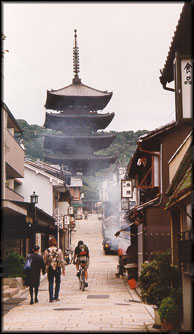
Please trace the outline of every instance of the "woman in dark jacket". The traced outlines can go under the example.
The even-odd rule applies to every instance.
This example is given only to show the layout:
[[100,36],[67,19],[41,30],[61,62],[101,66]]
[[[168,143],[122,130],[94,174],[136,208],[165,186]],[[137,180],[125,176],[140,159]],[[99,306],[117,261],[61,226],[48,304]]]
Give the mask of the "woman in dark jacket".
[[45,268],[44,261],[42,256],[38,254],[39,246],[35,246],[34,245],[33,252],[30,256],[32,260],[31,269],[26,275],[26,279],[25,283],[28,287],[29,285],[30,298],[31,296],[30,304],[32,304],[34,303],[33,298],[33,288],[35,291],[35,303],[38,302],[38,297],[37,299],[38,293],[38,288],[40,284],[40,270],[42,269],[43,276],[45,273]]

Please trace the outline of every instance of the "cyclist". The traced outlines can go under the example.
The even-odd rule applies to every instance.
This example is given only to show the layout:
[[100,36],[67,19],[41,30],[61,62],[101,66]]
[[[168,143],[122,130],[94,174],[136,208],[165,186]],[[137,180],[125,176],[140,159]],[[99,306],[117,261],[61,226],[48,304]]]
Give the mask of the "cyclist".
[[76,265],[77,273],[76,275],[79,277],[79,266],[80,262],[84,260],[86,262],[84,267],[85,277],[85,285],[87,288],[88,284],[87,280],[88,278],[88,274],[87,270],[89,266],[89,251],[88,247],[84,244],[84,242],[80,240],[75,248],[73,262]]

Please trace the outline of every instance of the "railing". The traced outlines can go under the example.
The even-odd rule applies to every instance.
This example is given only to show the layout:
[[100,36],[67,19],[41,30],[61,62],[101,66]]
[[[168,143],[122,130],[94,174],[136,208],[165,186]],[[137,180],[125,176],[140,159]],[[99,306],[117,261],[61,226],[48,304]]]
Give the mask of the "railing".
[[20,201],[24,201],[24,197],[19,194],[12,189],[8,187],[5,187],[5,199],[9,200]]
[[194,233],[194,230],[189,230],[191,231],[186,231],[178,233],[178,241],[179,259],[179,263],[181,270],[186,272],[191,273],[192,261],[191,249],[192,247]]
[[[11,135],[9,131],[7,129],[6,133],[5,144],[5,162],[11,167],[11,171],[9,168],[11,175],[7,174],[7,178],[9,178],[9,176],[14,177],[24,177],[24,152],[23,150],[12,135]],[[6,172],[8,173],[8,169]]]

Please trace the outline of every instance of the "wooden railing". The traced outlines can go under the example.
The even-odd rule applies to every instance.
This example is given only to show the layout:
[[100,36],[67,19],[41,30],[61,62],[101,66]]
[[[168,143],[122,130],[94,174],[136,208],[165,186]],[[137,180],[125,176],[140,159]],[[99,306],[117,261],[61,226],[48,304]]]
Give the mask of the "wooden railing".
[[194,230],[192,230],[188,231],[180,232],[178,235],[178,241],[179,259],[179,263],[181,270],[187,272],[191,273],[192,267],[192,252],[191,254],[192,248],[193,238],[194,234]]

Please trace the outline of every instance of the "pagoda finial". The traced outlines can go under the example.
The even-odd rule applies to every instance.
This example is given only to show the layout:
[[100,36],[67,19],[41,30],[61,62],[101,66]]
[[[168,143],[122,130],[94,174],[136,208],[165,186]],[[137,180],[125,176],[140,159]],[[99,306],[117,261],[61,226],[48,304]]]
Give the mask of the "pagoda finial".
[[80,83],[81,81],[80,77],[79,79],[79,74],[77,73],[81,72],[79,70],[79,49],[77,39],[77,31],[75,28],[74,33],[74,39],[73,56],[73,72],[74,74],[73,83]]

